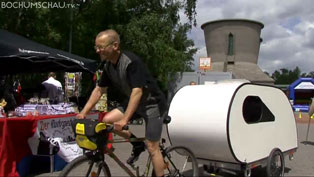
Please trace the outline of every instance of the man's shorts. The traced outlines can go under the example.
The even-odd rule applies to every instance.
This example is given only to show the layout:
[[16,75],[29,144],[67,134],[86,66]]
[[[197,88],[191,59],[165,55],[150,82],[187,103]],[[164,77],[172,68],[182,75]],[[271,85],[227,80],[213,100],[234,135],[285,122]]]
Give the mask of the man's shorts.
[[[137,115],[144,118],[145,122],[145,138],[150,141],[154,142],[155,141],[159,141],[161,137],[162,132],[163,122],[164,116],[163,118],[163,113],[159,107],[158,104],[153,104],[155,105],[148,105],[144,108],[139,108],[136,112]],[[123,113],[125,112],[127,106],[122,105],[116,108]],[[132,119],[136,119],[140,117],[132,117]]]

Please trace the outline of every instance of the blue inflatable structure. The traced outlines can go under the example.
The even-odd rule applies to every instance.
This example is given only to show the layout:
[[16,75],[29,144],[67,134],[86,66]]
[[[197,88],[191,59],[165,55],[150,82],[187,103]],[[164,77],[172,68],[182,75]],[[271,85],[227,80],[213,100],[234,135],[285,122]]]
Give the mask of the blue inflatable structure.
[[289,98],[292,104],[294,112],[295,111],[308,112],[309,110],[309,106],[310,100],[314,95],[314,79],[312,78],[299,78],[299,79],[292,83],[289,87]]

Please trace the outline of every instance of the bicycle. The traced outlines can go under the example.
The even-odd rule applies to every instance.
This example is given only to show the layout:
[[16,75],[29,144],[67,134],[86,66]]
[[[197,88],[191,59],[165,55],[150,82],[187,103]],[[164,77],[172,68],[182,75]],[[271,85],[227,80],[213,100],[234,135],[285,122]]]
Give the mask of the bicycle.
[[[108,140],[109,133],[113,131],[113,125],[106,124],[101,122],[97,122],[87,119],[78,119],[76,124],[75,131],[77,144],[83,149],[83,155],[75,159],[68,164],[59,175],[60,177],[69,176],[90,176],[94,177],[102,175],[102,176],[111,177],[111,172],[109,167],[106,162],[106,155],[110,156],[130,177],[147,177],[151,171],[151,176],[155,176],[154,170],[150,168],[151,166],[151,158],[149,155],[148,157],[144,172],[140,176],[139,167],[132,167],[133,171],[127,165],[123,163],[113,151],[107,147],[107,143],[135,142],[144,141],[146,138],[140,138],[125,140]],[[197,161],[193,153],[188,148],[181,146],[165,147],[165,139],[162,139],[160,145],[161,152],[164,158],[165,167],[165,176],[177,177],[186,176],[199,176],[198,165]],[[92,130],[85,129],[88,127],[96,130],[92,134]],[[83,175],[82,172],[86,172]],[[182,168],[178,168],[182,166]]]

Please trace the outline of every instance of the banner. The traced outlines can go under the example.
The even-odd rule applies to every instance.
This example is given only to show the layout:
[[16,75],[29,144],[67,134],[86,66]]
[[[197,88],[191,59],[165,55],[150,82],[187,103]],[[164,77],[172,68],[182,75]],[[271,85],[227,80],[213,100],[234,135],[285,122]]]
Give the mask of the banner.
[[210,70],[211,68],[211,57],[208,57],[204,58],[206,57],[203,57],[199,58],[199,69],[205,71],[206,73],[206,70]]
[[[77,118],[74,116],[67,117],[47,119],[38,120],[37,125],[37,129],[33,136],[27,140],[32,152],[34,156],[35,155],[46,155],[57,154],[67,162],[71,161],[77,157],[83,154],[82,150],[76,143],[73,131],[71,125],[72,121]],[[87,118],[92,119],[98,119],[98,114],[92,114],[87,116]]]

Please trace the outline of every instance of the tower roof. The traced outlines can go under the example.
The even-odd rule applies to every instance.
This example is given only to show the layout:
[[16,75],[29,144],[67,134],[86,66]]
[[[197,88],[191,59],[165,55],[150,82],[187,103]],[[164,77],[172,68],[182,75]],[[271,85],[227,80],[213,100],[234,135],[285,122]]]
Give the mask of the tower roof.
[[222,19],[220,20],[216,20],[207,22],[201,25],[201,27],[203,30],[205,26],[209,24],[217,23],[226,22],[242,22],[240,21],[245,22],[255,23],[261,26],[262,29],[264,26],[264,24],[260,22],[252,20],[246,19]]

